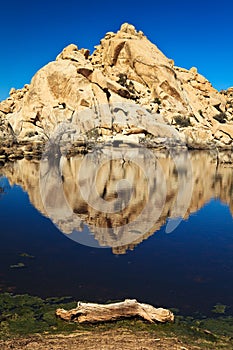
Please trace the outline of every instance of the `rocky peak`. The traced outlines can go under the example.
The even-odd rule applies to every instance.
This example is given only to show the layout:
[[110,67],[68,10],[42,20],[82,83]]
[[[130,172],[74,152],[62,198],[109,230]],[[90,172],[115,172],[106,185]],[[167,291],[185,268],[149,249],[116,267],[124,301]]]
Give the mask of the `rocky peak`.
[[[233,148],[233,126],[232,87],[226,92],[219,93],[204,76],[202,76],[194,66],[189,70],[175,66],[174,61],[166,57],[141,31],[137,31],[133,25],[124,23],[116,33],[108,32],[90,56],[87,49],[80,49],[74,44],[68,45],[57,57],[55,61],[51,62],[38,71],[33,78],[30,84],[19,90],[12,89],[9,98],[0,103],[0,117],[5,118],[14,132],[18,141],[27,140],[47,140],[58,125],[66,120],[82,132],[88,130],[98,128],[98,136],[120,137],[124,135],[139,134],[143,137],[151,133],[155,139],[173,137],[177,131],[181,139],[190,148]],[[162,130],[172,129],[176,132],[162,132],[161,124],[165,126]],[[116,104],[121,105],[121,112],[116,113]],[[87,116],[80,116],[80,112],[85,112]]]
[[130,24],[126,23],[124,23],[123,25],[122,23],[120,30],[119,29],[118,34],[124,33],[132,35],[135,35],[136,37],[137,33],[137,32],[134,26]]

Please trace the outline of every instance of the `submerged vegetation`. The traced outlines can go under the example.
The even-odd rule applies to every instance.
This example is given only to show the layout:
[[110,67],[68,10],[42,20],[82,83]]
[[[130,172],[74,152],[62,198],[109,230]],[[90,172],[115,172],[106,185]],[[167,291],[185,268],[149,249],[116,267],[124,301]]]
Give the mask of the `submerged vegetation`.
[[227,306],[219,303],[217,304],[216,304],[212,310],[213,313],[220,314],[224,314],[226,312]]
[[42,298],[26,295],[13,295],[9,293],[2,293],[0,296],[0,339],[6,339],[19,336],[23,337],[37,333],[46,334],[71,333],[79,331],[101,331],[114,330],[122,328],[133,331],[142,331],[157,337],[177,337],[186,343],[196,345],[204,349],[233,349],[233,316],[223,316],[215,318],[206,318],[202,316],[197,319],[192,317],[185,317],[177,315],[174,323],[160,324],[149,324],[138,318],[98,324],[81,324],[65,322],[55,316],[55,312],[57,308],[63,308],[67,309],[74,308],[76,304],[71,297],[40,299]]

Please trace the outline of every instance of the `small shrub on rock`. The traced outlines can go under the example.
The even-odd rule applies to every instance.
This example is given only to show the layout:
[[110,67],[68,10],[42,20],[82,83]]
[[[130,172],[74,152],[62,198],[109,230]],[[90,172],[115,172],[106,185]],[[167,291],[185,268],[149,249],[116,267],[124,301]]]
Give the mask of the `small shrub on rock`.
[[192,125],[189,117],[181,116],[182,115],[178,115],[174,117],[175,124],[181,127],[187,127]]
[[223,113],[220,113],[214,116],[213,118],[219,122],[220,123],[226,123],[227,117],[226,113],[222,112]]

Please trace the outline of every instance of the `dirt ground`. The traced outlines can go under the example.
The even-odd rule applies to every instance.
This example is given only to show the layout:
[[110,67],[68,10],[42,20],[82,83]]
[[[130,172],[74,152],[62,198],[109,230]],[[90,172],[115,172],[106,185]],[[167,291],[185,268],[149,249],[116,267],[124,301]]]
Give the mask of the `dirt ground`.
[[25,349],[30,350],[103,350],[149,350],[153,349],[168,350],[187,350],[202,349],[197,346],[190,346],[182,342],[176,338],[156,338],[156,335],[152,333],[142,332],[137,332],[136,335],[133,331],[125,330],[110,330],[112,331],[98,332],[81,332],[68,335],[35,335],[24,338],[17,338],[5,341],[0,340],[0,350],[8,350],[12,349],[19,350]]

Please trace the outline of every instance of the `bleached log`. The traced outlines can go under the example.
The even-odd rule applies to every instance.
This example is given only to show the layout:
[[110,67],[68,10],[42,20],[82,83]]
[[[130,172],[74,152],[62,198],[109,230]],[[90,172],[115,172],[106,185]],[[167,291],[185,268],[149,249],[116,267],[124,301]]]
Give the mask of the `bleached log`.
[[108,304],[104,305],[105,304],[88,303],[78,302],[77,308],[69,310],[61,309],[56,309],[56,315],[62,319],[66,321],[71,321],[80,323],[87,322],[93,323],[107,321],[112,321],[117,319],[130,317],[139,316],[151,323],[158,322],[174,322],[174,314],[167,309],[160,308],[156,308],[148,304],[139,303],[134,299],[127,299],[122,302]]

